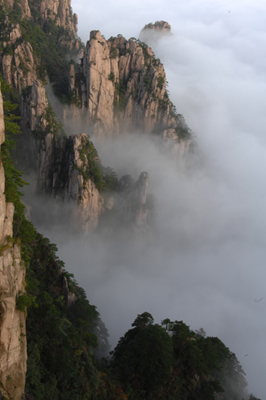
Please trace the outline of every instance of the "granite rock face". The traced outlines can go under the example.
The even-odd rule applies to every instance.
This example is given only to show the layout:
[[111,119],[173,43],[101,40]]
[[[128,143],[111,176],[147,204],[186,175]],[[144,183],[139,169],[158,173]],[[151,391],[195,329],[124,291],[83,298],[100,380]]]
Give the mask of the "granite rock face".
[[[166,88],[166,78],[164,69],[159,59],[156,59],[151,48],[144,43],[132,38],[127,41],[123,36],[119,35],[115,38],[105,39],[99,31],[91,31],[90,39],[87,43],[82,62],[83,81],[76,82],[80,96],[81,106],[87,115],[87,120],[93,128],[93,133],[99,135],[111,135],[131,131],[149,134],[154,133],[163,136],[163,132],[168,129],[177,129],[184,125],[169,98]],[[71,88],[74,84],[73,78],[70,82]]]
[[[20,8],[22,12],[22,17],[28,19],[31,17],[31,13],[30,8],[28,2],[28,0],[21,0],[17,3]],[[0,3],[3,6],[10,10],[12,10],[14,7],[15,0],[1,0]]]
[[[24,293],[25,289],[25,268],[21,258],[20,247],[12,241],[13,233],[13,226],[14,204],[6,202],[5,189],[5,181],[4,168],[0,159],[0,383],[0,391],[5,398],[16,400],[20,400],[24,390],[27,360],[26,322],[24,313],[16,309],[16,301],[18,296]],[[1,92],[0,93],[0,147],[4,141],[4,133],[3,104]]]
[[135,183],[130,176],[126,175],[121,178],[119,183],[120,189],[120,193],[122,198],[121,215],[121,219],[124,224],[128,224],[134,227],[137,232],[147,231],[149,229],[150,223],[152,219],[152,214],[154,206],[151,200],[151,198],[147,193],[148,184],[149,180],[149,176],[147,172],[142,172]]
[[12,24],[6,16],[2,29],[2,33],[5,37],[5,41],[2,42],[3,46],[2,52],[0,55],[0,63],[4,78],[8,84],[12,85],[20,91],[27,86],[31,86],[37,77],[36,66],[34,59],[32,46],[27,42],[23,41],[20,26],[19,24]]
[[76,34],[77,32],[77,27],[78,19],[76,14],[73,14],[71,4],[71,0],[41,0],[35,1],[30,0],[31,7],[35,7],[45,21],[50,18],[55,21],[57,25],[63,26],[65,28],[69,29]]

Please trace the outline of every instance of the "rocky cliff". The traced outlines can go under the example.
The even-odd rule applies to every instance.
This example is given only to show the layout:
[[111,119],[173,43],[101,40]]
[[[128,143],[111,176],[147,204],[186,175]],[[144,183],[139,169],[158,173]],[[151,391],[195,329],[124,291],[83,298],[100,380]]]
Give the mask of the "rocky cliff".
[[189,139],[189,133],[183,119],[177,114],[174,106],[171,102],[166,87],[166,78],[164,69],[159,59],[156,59],[151,48],[144,43],[133,38],[126,40],[122,35],[108,40],[102,37],[100,31],[91,31],[90,39],[87,43],[82,62],[82,77],[75,85],[79,91],[82,106],[87,113],[88,121],[93,127],[93,133],[107,135],[129,131],[162,134],[169,129],[175,130],[179,139],[179,129],[187,132],[187,137],[183,136],[181,140]]
[[[67,75],[68,61],[64,59],[66,52],[70,58],[81,57],[83,53],[81,41],[76,35],[77,31],[77,15],[72,13],[70,0],[40,0],[36,1],[20,0],[0,0],[1,5],[0,14],[0,69],[5,80],[11,85],[19,90],[20,94],[25,87],[33,85],[34,80],[38,78],[46,82],[50,79],[58,84],[59,79],[67,81]],[[61,88],[65,84],[60,82]]]
[[76,34],[77,32],[77,27],[78,19],[77,14],[73,14],[71,4],[71,0],[29,0],[30,7],[35,9],[38,13],[38,15],[42,17],[45,22],[49,19],[54,20],[56,24],[61,26],[72,31]]
[[55,21],[56,25],[61,26],[77,34],[77,27],[78,19],[76,14],[73,14],[71,4],[71,0],[17,0],[1,0],[0,3],[6,10],[14,10],[21,11],[22,18],[30,19],[32,17],[36,14],[43,19],[43,22],[45,22],[49,19]]
[[[116,184],[111,170],[102,166],[95,148],[85,133],[73,135],[68,137],[58,130],[59,125],[50,107],[44,87],[40,81],[36,80],[28,92],[21,97],[20,107],[22,116],[21,121],[23,136],[20,141],[17,159],[21,158],[19,153],[23,155],[21,162],[25,166],[36,171],[36,192],[53,198],[57,202],[64,202],[68,209],[66,217],[73,225],[84,231],[91,231],[97,227],[101,214],[121,206],[121,212],[115,214],[120,223],[128,223],[135,227],[143,227],[147,223],[146,196],[148,181],[148,173],[142,173],[136,185],[131,177],[124,177]],[[112,179],[113,187],[108,183]]]
[[8,10],[12,10],[15,8],[19,11],[21,12],[23,18],[30,18],[31,16],[31,12],[29,7],[28,0],[22,0],[18,1],[14,0],[0,0],[0,3],[4,9]]
[[[133,132],[158,135],[168,151],[182,158],[190,145],[190,132],[183,117],[178,114],[168,95],[165,72],[162,64],[148,45],[134,38],[127,40],[122,35],[106,40],[99,31],[92,31],[80,64],[66,61],[68,56],[79,49],[79,42],[75,39],[77,18],[72,14],[70,0],[61,0],[15,1],[9,0],[4,3],[4,8],[12,10],[8,17],[4,17],[1,31],[3,47],[0,56],[0,63],[4,79],[19,92],[22,136],[19,142],[19,151],[16,156],[23,161],[23,170],[27,167],[35,170],[37,175],[36,191],[69,205],[75,224],[86,231],[94,229],[103,213],[111,209],[119,203],[122,211],[117,219],[130,222],[136,227],[143,227],[149,219],[145,200],[137,200],[138,185],[131,185],[130,192],[121,192],[114,197],[103,187],[110,178],[98,165],[97,157],[93,160],[89,153],[83,151],[89,141],[85,134],[72,135],[68,138],[64,136],[62,128],[49,103],[45,91],[44,82],[51,81],[56,92],[63,101],[71,105],[65,108],[64,116],[72,119],[82,112],[88,132],[103,136]],[[148,178],[142,174],[139,185],[143,188],[147,186]],[[167,23],[159,24],[160,28],[166,30],[170,27]],[[56,46],[60,47],[60,55],[55,50]]]
[[20,91],[27,86],[32,85],[34,80],[37,78],[36,67],[34,59],[32,46],[27,42],[23,40],[20,25],[18,24],[11,23],[8,17],[6,17],[1,28],[1,37],[2,45],[0,57],[0,63],[4,79],[5,79],[7,83],[15,87]]
[[[5,178],[3,165],[0,158],[0,391],[6,399],[20,400],[24,390],[26,370],[27,355],[26,340],[26,324],[24,312],[18,310],[16,307],[17,298],[25,292],[25,267],[21,260],[20,247],[13,240],[13,226],[14,204],[6,202],[5,191]],[[4,130],[3,107],[2,96],[0,92],[0,146],[4,141]]]

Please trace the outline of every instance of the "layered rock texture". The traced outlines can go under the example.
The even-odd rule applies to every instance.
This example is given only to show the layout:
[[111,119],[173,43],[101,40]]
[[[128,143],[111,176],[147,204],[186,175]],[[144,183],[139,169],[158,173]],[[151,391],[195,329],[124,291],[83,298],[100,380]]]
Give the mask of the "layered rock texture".
[[[95,134],[109,135],[126,131],[137,131],[143,133],[154,133],[163,135],[164,130],[173,129],[177,131],[180,127],[184,127],[184,121],[181,120],[169,98],[166,88],[166,78],[164,69],[159,59],[156,59],[151,48],[144,43],[133,38],[128,40],[121,36],[105,40],[99,31],[91,31],[90,38],[87,44],[82,62],[82,75],[76,85],[80,95],[81,105],[87,113],[88,121],[93,125]],[[74,84],[72,79],[71,86]]]
[[[38,12],[38,16],[42,17],[45,23],[49,18],[54,21],[58,25],[77,33],[77,27],[78,19],[77,14],[73,14],[71,4],[71,0],[18,0],[19,1],[11,0],[1,0],[0,3],[3,7],[5,7],[9,10],[13,10],[14,8],[19,7],[22,14],[22,18],[31,18],[34,13]],[[30,10],[34,10],[33,12]]]
[[130,176],[122,177],[116,190],[117,194],[114,196],[113,189],[104,190],[105,182],[108,178],[108,170],[101,166],[96,150],[85,133],[68,136],[58,132],[56,118],[49,108],[49,105],[44,87],[40,81],[36,80],[30,89],[29,93],[21,96],[20,108],[22,112],[21,126],[23,131],[23,136],[19,148],[23,156],[23,165],[35,170],[37,174],[37,184],[36,189],[37,193],[46,195],[55,199],[57,203],[64,202],[67,207],[68,218],[73,225],[84,231],[90,231],[96,228],[102,214],[113,209],[122,208],[117,214],[117,218],[122,224],[127,222],[135,227],[143,227],[147,222],[147,212],[146,208],[148,177],[148,173],[142,173],[136,184]]
[[[76,59],[82,56],[83,52],[81,42],[77,37],[77,15],[72,13],[70,0],[40,0],[36,1],[20,0],[0,0],[2,11],[0,14],[1,23],[0,34],[0,68],[4,78],[9,84],[18,89],[20,93],[25,88],[32,85],[37,78],[38,73],[42,75],[42,80],[49,79],[43,64],[45,62],[47,67],[50,61],[46,59],[47,55],[51,58],[54,56],[46,46],[44,36],[40,34],[40,30],[37,26],[41,27],[49,33],[49,35],[54,34],[54,26],[60,27],[64,29],[57,38],[57,45],[59,45],[67,51],[71,51],[69,56]],[[62,68],[62,66],[57,65],[57,68]],[[42,54],[41,52],[46,53],[50,54]]]
[[[18,156],[23,162],[23,168],[35,169],[37,175],[36,191],[66,204],[69,210],[68,217],[82,230],[89,231],[96,228],[102,215],[106,212],[121,207],[121,212],[115,213],[119,221],[127,222],[138,229],[147,225],[151,214],[149,210],[146,193],[148,181],[148,174],[142,174],[137,182],[122,190],[114,196],[102,187],[108,178],[98,167],[97,157],[91,158],[90,149],[84,153],[84,147],[89,141],[85,134],[65,136],[47,98],[44,83],[49,77],[64,100],[71,105],[65,108],[64,117],[73,119],[82,114],[88,132],[93,135],[107,136],[129,132],[158,135],[169,152],[182,158],[189,148],[190,142],[190,132],[182,116],[178,114],[168,95],[164,68],[160,60],[155,58],[153,51],[148,45],[134,38],[127,40],[121,35],[106,40],[99,31],[92,31],[80,64],[60,60],[52,48],[43,46],[44,35],[40,34],[40,28],[53,37],[53,45],[66,45],[66,52],[78,55],[80,43],[76,37],[77,25],[77,17],[72,13],[70,0],[20,0],[16,1],[8,0],[2,2],[4,7],[15,13],[11,19],[6,16],[1,31],[3,47],[0,56],[0,65],[4,79],[19,92],[22,135],[19,144]],[[146,30],[170,32],[170,25],[163,21],[147,26]],[[39,35],[41,52],[49,51],[49,57],[39,52],[32,35]],[[27,21],[37,23],[38,27],[28,35],[30,28]],[[19,13],[24,20],[17,23]],[[61,28],[57,30],[56,25],[64,28],[60,37]],[[120,183],[123,187],[124,176]]]
[[130,176],[126,175],[121,178],[119,182],[120,192],[123,200],[121,210],[122,208],[122,214],[121,212],[123,222],[133,224],[134,227],[138,229],[140,228],[145,230],[151,221],[152,217],[153,205],[151,198],[147,194],[147,189],[148,185],[149,177],[147,172],[142,172],[138,179],[135,183]]
[[28,0],[20,0],[16,5],[16,1],[14,0],[0,0],[0,4],[10,10],[14,9],[14,7],[18,6],[21,11],[23,19],[24,18],[30,18],[31,16],[31,12],[29,7]]
[[59,25],[72,31],[77,34],[77,27],[78,19],[77,14],[73,14],[71,4],[71,0],[29,0],[30,6],[36,9],[38,13],[45,21],[51,19],[55,21],[57,25]]
[[27,41],[23,41],[20,26],[19,24],[12,24],[7,16],[1,30],[2,50],[0,57],[0,63],[4,78],[8,84],[12,85],[20,91],[27,86],[32,85],[34,80],[37,78],[36,67],[34,59],[32,46]]
[[[20,248],[18,244],[14,244],[13,237],[13,226],[14,204],[6,202],[5,194],[5,180],[4,169],[0,158],[0,392],[6,399],[20,400],[24,390],[26,370],[27,355],[26,340],[26,324],[24,312],[20,311],[16,309],[16,303],[17,297],[24,293],[25,287],[25,268],[21,259]],[[0,146],[4,141],[4,128],[2,96],[0,92]]]

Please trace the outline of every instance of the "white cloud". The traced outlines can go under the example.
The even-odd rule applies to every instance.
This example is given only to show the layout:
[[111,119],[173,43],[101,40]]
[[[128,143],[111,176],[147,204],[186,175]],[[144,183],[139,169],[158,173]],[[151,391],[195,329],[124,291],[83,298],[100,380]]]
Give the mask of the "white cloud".
[[[211,335],[220,337],[236,354],[246,371],[250,389],[257,397],[266,398],[264,379],[266,367],[264,354],[266,323],[265,317],[266,203],[265,173],[266,169],[265,103],[266,89],[265,69],[266,3],[262,1],[225,0],[209,1],[198,0],[134,1],[100,1],[89,4],[82,0],[74,0],[71,5],[79,17],[79,33],[85,42],[91,29],[99,29],[107,37],[121,33],[126,37],[138,36],[140,29],[147,23],[163,19],[172,25],[173,37],[160,41],[154,51],[165,65],[171,98],[195,133],[203,163],[184,174],[178,174],[169,161],[146,139],[126,138],[118,143],[113,140],[103,148],[99,142],[99,150],[103,163],[125,173],[132,173],[136,178],[143,169],[150,173],[150,190],[157,196],[157,223],[160,227],[159,236],[154,243],[138,244],[105,240],[104,247],[101,238],[80,238],[74,242],[53,233],[53,241],[58,242],[61,256],[87,291],[88,299],[97,306],[110,332],[113,343],[126,331],[138,313],[149,310],[157,321],[167,317],[183,321],[195,329],[202,327]],[[253,299],[262,297],[263,301],[256,303]]]

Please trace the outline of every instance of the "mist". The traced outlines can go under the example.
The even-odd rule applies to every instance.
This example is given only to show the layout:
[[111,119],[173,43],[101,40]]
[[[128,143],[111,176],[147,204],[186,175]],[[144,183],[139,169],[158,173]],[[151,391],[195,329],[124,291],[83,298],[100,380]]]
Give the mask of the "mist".
[[[91,304],[95,304],[109,331],[111,345],[115,346],[119,338],[127,331],[138,314],[148,310],[158,323],[165,318],[183,321],[193,329],[203,327],[208,336],[217,336],[235,353],[247,375],[248,390],[258,397],[266,398],[265,383],[266,358],[264,353],[266,325],[265,313],[266,301],[265,285],[266,235],[266,194],[265,173],[266,169],[265,104],[266,83],[265,74],[266,57],[263,52],[265,40],[266,4],[260,1],[218,1],[214,3],[207,1],[138,1],[123,3],[119,1],[101,1],[89,5],[84,0],[74,0],[71,5],[79,17],[79,34],[86,43],[90,30],[99,29],[107,38],[121,33],[127,38],[138,35],[144,24],[163,19],[172,25],[172,36],[161,38],[153,49],[165,67],[171,99],[194,133],[197,146],[186,167],[182,168],[149,137],[125,133],[118,138],[102,141],[98,138],[92,138],[104,166],[111,166],[119,176],[128,173],[136,180],[142,171],[148,171],[150,179],[148,191],[156,197],[155,234],[143,240],[95,232],[88,235],[73,235],[62,230],[60,225],[48,228],[38,220],[39,229],[58,245],[59,255],[84,289]],[[72,134],[79,133],[85,129],[74,121]]]

